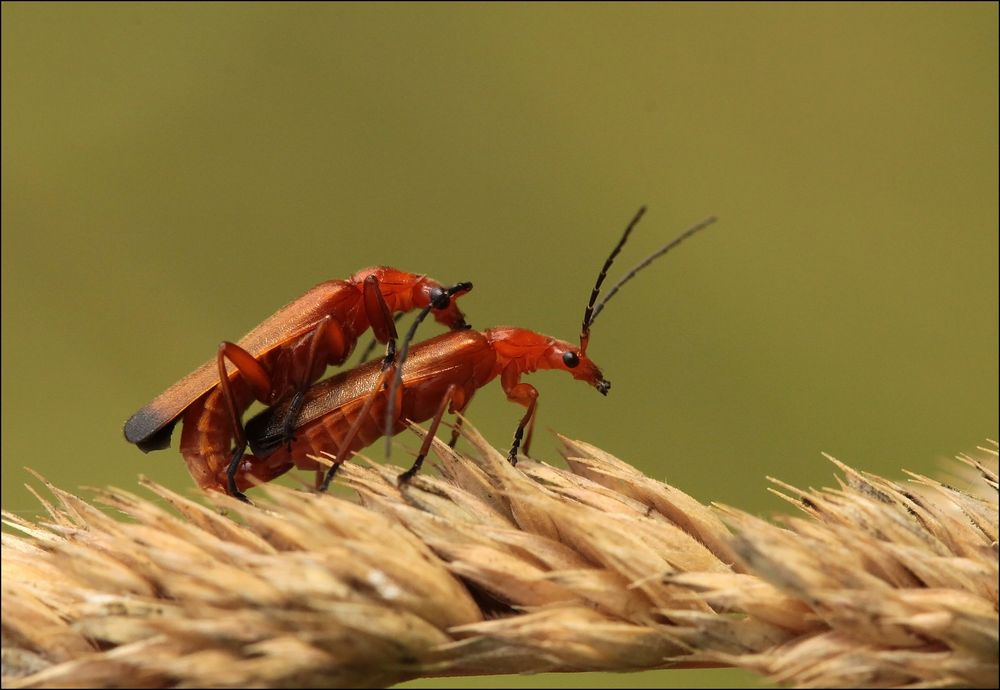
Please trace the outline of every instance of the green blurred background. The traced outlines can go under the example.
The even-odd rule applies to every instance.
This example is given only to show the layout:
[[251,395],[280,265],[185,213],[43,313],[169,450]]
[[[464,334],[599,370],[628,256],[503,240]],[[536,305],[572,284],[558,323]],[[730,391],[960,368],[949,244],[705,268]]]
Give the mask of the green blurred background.
[[[573,340],[597,269],[638,205],[650,208],[611,278],[684,228],[714,212],[721,222],[631,283],[595,326],[590,353],[615,384],[609,398],[551,371],[528,378],[542,393],[535,455],[558,463],[550,428],[594,443],[697,496],[768,514],[784,508],[766,493],[766,474],[800,485],[830,485],[833,471],[820,452],[879,473],[935,472],[942,459],[997,436],[998,317],[997,286],[997,4],[804,5],[599,5],[2,4],[3,507],[33,515],[37,505],[23,487],[29,465],[66,488],[111,483],[132,487],[139,472],[183,491],[192,488],[176,449],[146,456],[123,441],[120,426],[134,410],[290,299],[322,280],[382,262],[449,281],[472,279],[477,287],[462,303],[475,327],[514,324]],[[753,682],[736,672],[668,672],[627,676],[535,677],[529,684],[712,685]],[[505,448],[520,414],[494,383],[478,395],[469,416],[490,440]]]

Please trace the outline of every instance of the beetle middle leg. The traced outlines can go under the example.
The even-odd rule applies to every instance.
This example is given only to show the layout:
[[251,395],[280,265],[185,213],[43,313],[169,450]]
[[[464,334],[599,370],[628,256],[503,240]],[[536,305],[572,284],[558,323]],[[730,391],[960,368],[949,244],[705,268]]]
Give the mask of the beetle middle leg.
[[[401,487],[408,483],[420,470],[445,412],[454,403],[458,393],[458,384],[451,383],[448,387],[424,439],[418,455],[410,468],[397,477],[397,486]],[[466,407],[467,402],[460,405],[462,410]]]
[[449,448],[454,449],[461,435],[464,419],[464,415],[472,399],[472,395],[469,395],[462,406],[459,409],[455,410],[456,414],[463,415],[456,418],[448,444]]
[[538,402],[536,397],[533,402],[534,408],[530,415],[530,419],[527,425],[525,437],[522,452],[525,456],[530,457],[530,448],[536,421],[538,414]]
[[317,488],[321,492],[325,492],[328,488],[341,464],[345,462],[351,450],[351,446],[356,438],[362,425],[368,417],[371,408],[381,392],[390,373],[394,371],[394,367],[391,362],[386,362],[383,366],[373,389],[368,395],[365,402],[339,447],[332,466],[328,469],[325,476]]

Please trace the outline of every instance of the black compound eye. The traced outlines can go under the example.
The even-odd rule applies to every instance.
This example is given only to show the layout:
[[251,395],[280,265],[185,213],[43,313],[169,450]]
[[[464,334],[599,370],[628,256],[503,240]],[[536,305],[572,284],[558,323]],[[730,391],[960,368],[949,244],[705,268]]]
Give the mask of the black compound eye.
[[562,358],[565,365],[569,368],[575,368],[579,363],[579,358],[577,354],[571,351],[568,351],[564,353]]
[[445,291],[436,287],[430,290],[429,295],[430,304],[436,309],[446,309],[450,304],[450,297]]

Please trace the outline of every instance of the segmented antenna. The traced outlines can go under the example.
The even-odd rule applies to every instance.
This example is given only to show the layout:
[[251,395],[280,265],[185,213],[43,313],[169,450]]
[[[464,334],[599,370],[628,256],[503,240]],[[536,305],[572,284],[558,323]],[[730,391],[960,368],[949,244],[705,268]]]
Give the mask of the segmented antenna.
[[619,291],[621,287],[634,277],[637,273],[699,231],[716,222],[717,218],[712,216],[695,225],[644,259],[615,284],[593,310],[588,326],[593,323],[608,301]]
[[632,231],[647,210],[643,205],[628,224],[622,236],[606,260],[598,276],[583,317],[580,339],[581,352],[585,354],[589,338],[590,327],[596,314],[594,312],[594,305],[608,271],[616,257],[623,247]]
[[[385,417],[385,425],[384,434],[386,438],[385,454],[388,458],[391,453],[391,434],[393,423],[393,415],[395,396],[401,382],[403,365],[406,359],[410,344],[420,324],[436,306],[433,299],[429,304],[420,311],[408,331],[396,358],[396,368],[389,389],[389,394]],[[459,292],[466,292],[472,288],[472,282],[462,282],[444,290],[442,296],[447,296],[449,299]]]

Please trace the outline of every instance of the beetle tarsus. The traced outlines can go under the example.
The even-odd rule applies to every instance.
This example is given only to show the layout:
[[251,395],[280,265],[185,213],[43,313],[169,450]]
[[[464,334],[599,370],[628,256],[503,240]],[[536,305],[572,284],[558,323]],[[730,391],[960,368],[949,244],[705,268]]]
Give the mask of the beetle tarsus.
[[245,441],[242,445],[238,445],[234,448],[232,456],[227,472],[227,487],[229,495],[234,497],[246,503],[251,503],[246,495],[239,491],[236,481],[236,475],[246,448]]
[[318,492],[325,493],[328,489],[333,480],[340,465],[338,464],[333,464],[327,472],[323,480],[318,487]]
[[408,484],[419,472],[426,456],[426,452],[421,452],[416,458],[412,466],[407,470],[399,475],[397,479],[397,487],[402,488]]
[[397,476],[397,487],[402,488],[409,484],[419,471],[422,465],[425,455],[419,455],[413,465],[409,469]]

